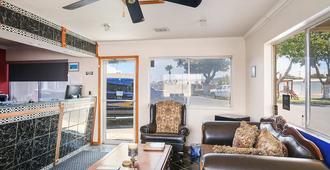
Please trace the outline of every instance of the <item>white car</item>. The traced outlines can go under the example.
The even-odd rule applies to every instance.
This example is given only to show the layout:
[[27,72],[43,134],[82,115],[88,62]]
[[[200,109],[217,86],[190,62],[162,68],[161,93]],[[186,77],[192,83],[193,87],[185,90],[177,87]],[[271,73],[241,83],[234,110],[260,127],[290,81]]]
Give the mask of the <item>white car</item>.
[[215,89],[211,89],[210,92],[213,96],[215,98],[220,97],[225,98],[229,98],[230,96],[230,85],[220,85],[219,87]]

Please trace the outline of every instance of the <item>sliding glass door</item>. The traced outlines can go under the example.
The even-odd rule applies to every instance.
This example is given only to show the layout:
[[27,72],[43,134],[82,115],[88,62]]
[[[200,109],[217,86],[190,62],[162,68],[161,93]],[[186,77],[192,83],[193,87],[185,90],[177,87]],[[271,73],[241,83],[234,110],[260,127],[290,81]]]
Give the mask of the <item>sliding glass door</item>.
[[[276,54],[276,78],[275,82],[276,92],[276,103],[278,107],[278,114],[284,117],[293,124],[299,126],[304,126],[305,117],[305,91],[306,85],[304,60],[305,56],[305,33],[303,32],[295,35],[284,41],[280,43],[275,46]],[[290,105],[286,107],[286,101],[290,100]]]
[[318,132],[324,133],[330,136],[330,128],[329,124],[330,118],[330,19],[314,27],[309,30],[309,40],[310,48],[309,46],[310,60],[310,78],[309,76],[310,84],[310,100],[309,105],[310,107],[308,120],[307,127],[314,130]]
[[314,131],[322,135],[330,136],[330,126],[328,125],[330,120],[330,18],[313,27],[306,29],[305,31],[292,36],[281,42],[275,45],[275,54],[276,62],[275,66],[276,70],[275,85],[275,94],[276,98],[277,114],[286,118],[289,123]]

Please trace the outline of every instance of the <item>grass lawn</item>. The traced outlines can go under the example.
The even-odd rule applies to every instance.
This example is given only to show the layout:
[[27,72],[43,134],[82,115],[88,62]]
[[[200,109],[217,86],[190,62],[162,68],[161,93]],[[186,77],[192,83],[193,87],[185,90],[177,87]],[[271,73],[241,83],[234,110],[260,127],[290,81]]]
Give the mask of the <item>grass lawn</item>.
[[[324,99],[316,98],[312,98],[311,103],[313,105],[330,105],[330,99]],[[301,99],[297,100],[292,99],[290,100],[291,104],[303,104],[305,103],[305,99],[299,98]],[[277,101],[278,103],[282,103],[282,98],[280,97]]]

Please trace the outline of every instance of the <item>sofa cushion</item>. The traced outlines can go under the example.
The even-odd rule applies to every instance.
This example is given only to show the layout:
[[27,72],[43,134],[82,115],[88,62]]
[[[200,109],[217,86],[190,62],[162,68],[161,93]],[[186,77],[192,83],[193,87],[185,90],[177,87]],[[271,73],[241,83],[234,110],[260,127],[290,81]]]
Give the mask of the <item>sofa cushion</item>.
[[257,126],[255,125],[251,125],[244,121],[243,120],[240,124],[240,127],[236,129],[235,135],[234,137],[232,146],[234,147],[243,148],[251,148],[254,146],[256,139],[259,134],[259,131]]
[[156,104],[156,133],[167,133],[178,134],[179,130],[179,127],[181,123],[181,119],[182,105],[179,103],[172,101],[161,101]]
[[266,154],[270,156],[278,156],[282,157],[284,156],[288,156],[287,148],[286,148],[284,144],[275,137],[266,129],[262,129],[259,136],[258,137],[257,141],[256,146],[255,148],[265,150]]
[[221,145],[217,145],[213,146],[213,152],[218,153],[236,154],[241,154],[258,155],[267,155],[267,154],[263,149],[251,148],[240,148],[227,146]]
[[224,154],[209,153],[203,156],[203,165],[202,169],[205,170],[329,170],[322,161],[315,160],[309,159],[278,157],[250,155]]

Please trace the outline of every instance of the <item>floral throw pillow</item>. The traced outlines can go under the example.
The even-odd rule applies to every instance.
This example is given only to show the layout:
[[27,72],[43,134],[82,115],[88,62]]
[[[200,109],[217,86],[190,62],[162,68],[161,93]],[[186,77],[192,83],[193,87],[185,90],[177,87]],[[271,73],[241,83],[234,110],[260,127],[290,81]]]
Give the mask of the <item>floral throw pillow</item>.
[[262,129],[259,136],[258,137],[257,142],[255,148],[265,150],[268,156],[276,156],[283,157],[288,156],[288,152],[286,146],[280,141],[276,138],[266,129]]
[[244,121],[243,120],[240,124],[240,127],[236,129],[235,135],[234,137],[232,146],[234,147],[241,148],[253,148],[254,145],[257,137],[258,137],[259,133],[258,127],[255,125],[251,125]]
[[240,154],[257,155],[261,155],[266,156],[267,154],[264,150],[260,149],[252,148],[241,148],[226,146],[216,145],[214,146],[213,147],[213,152],[218,153],[236,154]]

